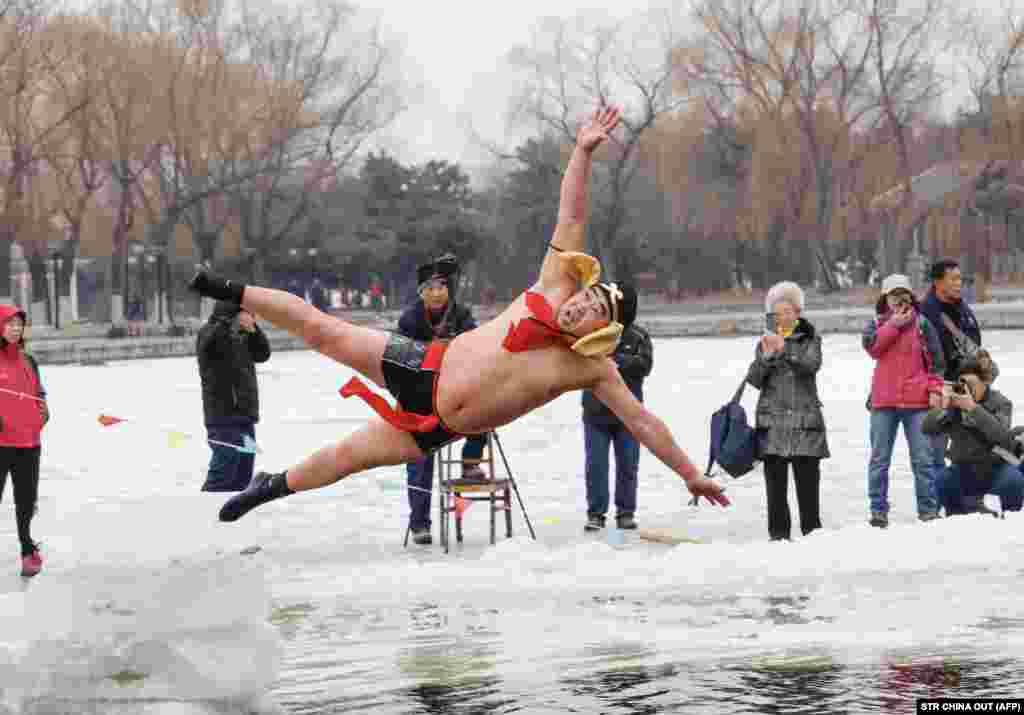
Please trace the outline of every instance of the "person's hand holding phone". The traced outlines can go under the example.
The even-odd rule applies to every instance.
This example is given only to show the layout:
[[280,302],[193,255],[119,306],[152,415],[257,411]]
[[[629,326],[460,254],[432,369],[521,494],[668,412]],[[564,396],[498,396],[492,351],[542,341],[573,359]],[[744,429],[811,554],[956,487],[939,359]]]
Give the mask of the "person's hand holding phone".
[[781,351],[784,346],[784,339],[780,336],[776,334],[762,335],[761,342],[762,351],[766,356]]
[[900,327],[904,326],[911,322],[914,316],[911,304],[907,302],[902,302],[894,310],[890,319],[893,325]]

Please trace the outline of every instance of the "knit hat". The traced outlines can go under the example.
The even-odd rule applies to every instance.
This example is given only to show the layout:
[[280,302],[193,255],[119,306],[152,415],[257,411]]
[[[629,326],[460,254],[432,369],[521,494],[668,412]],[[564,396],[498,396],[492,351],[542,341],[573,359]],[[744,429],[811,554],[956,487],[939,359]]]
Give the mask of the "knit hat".
[[887,295],[893,291],[903,289],[913,294],[913,289],[910,280],[906,275],[898,274],[892,274],[884,279],[881,290],[883,296]]

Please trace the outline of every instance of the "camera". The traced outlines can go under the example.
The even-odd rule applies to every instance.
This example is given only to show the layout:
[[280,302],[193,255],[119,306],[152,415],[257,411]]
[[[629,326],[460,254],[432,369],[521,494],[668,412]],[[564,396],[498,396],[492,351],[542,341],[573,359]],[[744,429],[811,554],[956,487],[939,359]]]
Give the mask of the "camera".
[[952,393],[958,395],[962,396],[967,394],[967,386],[961,382],[957,382],[952,387]]

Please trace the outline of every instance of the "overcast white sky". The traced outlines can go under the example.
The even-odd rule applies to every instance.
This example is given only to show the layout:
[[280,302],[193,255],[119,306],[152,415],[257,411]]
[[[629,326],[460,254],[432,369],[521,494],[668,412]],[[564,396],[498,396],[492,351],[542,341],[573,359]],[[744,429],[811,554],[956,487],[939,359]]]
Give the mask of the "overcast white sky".
[[506,110],[513,90],[500,68],[509,49],[528,40],[532,25],[544,17],[569,17],[596,5],[607,5],[600,12],[620,17],[647,10],[652,0],[618,0],[614,3],[597,3],[593,0],[439,0],[423,2],[419,0],[355,0],[359,6],[379,17],[382,25],[403,44],[410,66],[423,86],[422,99],[411,106],[393,126],[387,137],[388,147],[403,161],[416,163],[435,158],[461,162],[468,168],[486,162],[487,155],[472,142],[467,131],[467,120],[491,141],[503,137]]
[[[419,163],[434,158],[460,162],[479,181],[482,176],[474,170],[491,163],[488,153],[470,137],[469,124],[490,141],[504,141],[506,150],[514,147],[521,138],[506,133],[506,116],[515,88],[503,66],[507,54],[514,46],[528,42],[532,27],[547,17],[571,17],[599,5],[599,16],[621,18],[649,11],[654,7],[678,4],[684,0],[617,0],[613,3],[587,0],[352,0],[365,16],[376,17],[390,38],[403,47],[409,72],[408,79],[423,87],[419,96],[381,138],[380,144],[404,162]],[[1015,0],[963,0],[964,7],[1011,2]],[[282,0],[293,4],[304,0]],[[949,60],[942,71],[951,69]]]

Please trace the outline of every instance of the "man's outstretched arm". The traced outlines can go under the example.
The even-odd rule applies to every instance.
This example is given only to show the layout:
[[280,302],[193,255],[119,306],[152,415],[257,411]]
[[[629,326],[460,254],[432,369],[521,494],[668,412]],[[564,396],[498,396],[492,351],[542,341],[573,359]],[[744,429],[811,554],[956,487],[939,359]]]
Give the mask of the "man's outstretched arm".
[[661,461],[683,478],[690,493],[696,497],[703,496],[715,503],[726,507],[730,503],[719,484],[701,475],[700,470],[679,446],[663,421],[644,407],[631,392],[609,359],[609,369],[598,383],[592,388],[593,394],[619,417],[629,432]]
[[589,209],[589,187],[593,152],[608,136],[618,123],[621,111],[614,107],[600,107],[589,122],[579,131],[575,146],[561,184],[559,210],[556,227],[542,266],[539,282],[543,288],[553,287],[566,279],[567,275],[563,262],[556,257],[559,252],[580,252],[585,250],[585,230]]

